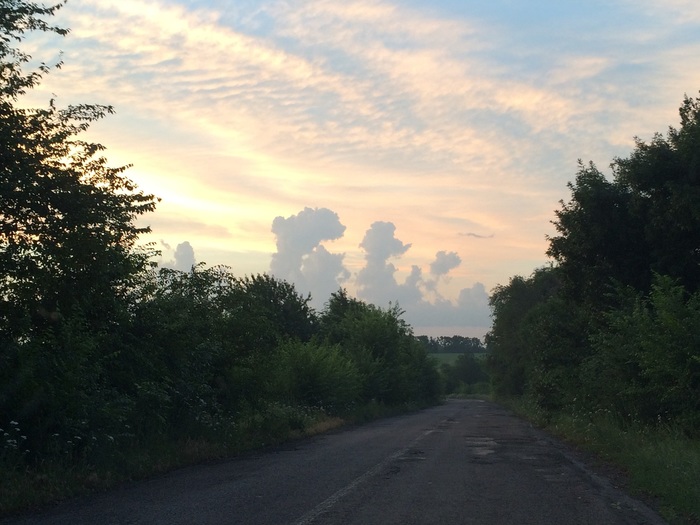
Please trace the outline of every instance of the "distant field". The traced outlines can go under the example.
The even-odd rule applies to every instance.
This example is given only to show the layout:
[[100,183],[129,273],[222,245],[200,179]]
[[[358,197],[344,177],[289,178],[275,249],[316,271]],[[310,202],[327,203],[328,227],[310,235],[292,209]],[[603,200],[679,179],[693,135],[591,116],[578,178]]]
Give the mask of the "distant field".
[[[429,353],[428,355],[435,358],[438,362],[438,364],[446,363],[451,365],[455,363],[459,355],[462,355],[458,353]],[[486,356],[485,352],[484,354],[473,354],[477,359],[481,359]]]
[[434,358],[438,361],[438,364],[446,363],[451,365],[455,363],[457,359],[460,354],[456,353],[429,353],[428,355]]

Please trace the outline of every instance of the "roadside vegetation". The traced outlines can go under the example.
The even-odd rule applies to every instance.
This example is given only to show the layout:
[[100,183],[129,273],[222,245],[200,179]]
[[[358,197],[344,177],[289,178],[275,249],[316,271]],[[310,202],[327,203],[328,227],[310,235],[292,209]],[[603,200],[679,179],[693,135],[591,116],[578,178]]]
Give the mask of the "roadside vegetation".
[[548,255],[555,261],[552,265],[535,270],[529,277],[513,276],[507,284],[496,287],[490,299],[494,324],[486,339],[489,366],[495,398],[510,402],[541,424],[619,464],[629,473],[633,488],[659,498],[662,511],[672,523],[700,523],[700,98],[685,98],[680,108],[681,128],[670,128],[666,135],[656,134],[649,143],[638,140],[630,157],[613,159],[611,177],[607,177],[592,164],[581,165],[574,182],[570,183],[571,199],[561,203],[554,222],[557,234],[549,239]]
[[439,402],[443,385],[434,362],[403,320],[398,306],[382,309],[347,296],[343,289],[332,295],[320,313],[290,284],[267,275],[235,277],[228,268],[197,265],[186,273],[153,266],[154,250],[137,246],[139,236],[150,230],[135,226],[137,218],[154,210],[158,199],[141,191],[124,175],[128,166],[112,168],[101,154],[103,147],[80,138],[90,124],[113,112],[110,106],[83,105],[60,108],[52,101],[44,109],[24,109],[21,98],[58,65],[41,64],[36,71],[24,72],[31,58],[17,47],[28,32],[68,33],[48,22],[62,4],[50,7],[19,0],[0,0],[0,340],[0,514],[199,461],[224,457],[299,436],[325,431],[350,421],[362,421]]

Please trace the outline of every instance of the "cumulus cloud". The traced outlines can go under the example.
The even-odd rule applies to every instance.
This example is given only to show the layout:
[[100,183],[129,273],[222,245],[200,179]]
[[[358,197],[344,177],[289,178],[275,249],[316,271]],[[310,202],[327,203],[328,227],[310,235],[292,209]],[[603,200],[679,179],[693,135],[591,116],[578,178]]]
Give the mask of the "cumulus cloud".
[[399,257],[407,252],[410,248],[411,244],[405,244],[395,237],[396,226],[390,222],[376,221],[366,232],[360,246],[365,252],[365,266],[357,275],[356,282],[359,296],[363,299],[378,305],[383,305],[388,301],[398,301],[402,303],[413,302],[420,300],[421,294],[419,284],[422,280],[422,273],[419,267],[413,266],[411,274],[403,284],[398,284],[395,279],[396,267],[387,260],[391,257]]
[[439,292],[439,284],[449,279],[449,273],[461,264],[462,260],[456,251],[437,251],[426,275],[419,265],[412,265],[409,273],[401,283],[396,276],[398,270],[391,259],[401,259],[411,248],[413,244],[404,242],[396,236],[396,227],[392,222],[378,221],[371,224],[359,246],[364,252],[365,265],[353,277],[344,264],[344,254],[331,253],[320,243],[340,239],[346,230],[336,213],[326,208],[307,208],[296,214],[286,218],[278,216],[274,220],[271,228],[277,239],[277,252],[272,256],[271,271],[275,276],[293,283],[301,294],[312,293],[312,305],[320,309],[331,294],[346,284],[353,285],[358,298],[381,307],[397,303],[405,311],[404,319],[415,327],[442,327],[446,329],[476,327],[478,332],[485,332],[489,324],[488,294],[481,282],[461,290],[456,302],[445,299]]
[[400,256],[410,249],[411,244],[404,244],[394,236],[395,229],[395,225],[390,222],[377,221],[371,225],[371,228],[367,231],[363,240],[360,245],[365,251],[368,264],[383,264],[390,256]]
[[279,216],[273,220],[271,232],[276,236],[277,252],[272,255],[270,270],[273,275],[293,283],[301,293],[310,292],[316,306],[326,300],[350,275],[343,265],[344,254],[331,254],[321,243],[325,241],[331,241],[342,237],[346,227],[341,223],[337,214],[326,208],[306,208],[299,213],[286,218]]
[[[185,241],[177,245],[172,255],[173,259],[160,263],[160,265],[164,267],[186,272],[191,271],[192,267],[196,265],[196,260],[194,250],[189,241]],[[167,252],[172,252],[172,247],[162,239],[161,241],[161,245]]]
[[330,253],[322,244],[314,248],[303,260],[301,272],[304,281],[307,285],[311,294],[315,305],[318,306],[329,298],[332,293],[336,292],[343,283],[350,277],[350,273],[343,265],[344,254]]
[[365,252],[366,265],[358,274],[356,280],[358,296],[362,299],[380,306],[387,306],[389,302],[398,303],[405,312],[405,319],[413,326],[455,327],[481,327],[485,330],[490,323],[488,303],[488,296],[483,284],[477,283],[460,291],[458,301],[454,303],[442,297],[437,288],[441,279],[447,279],[449,272],[461,265],[461,257],[455,252],[439,251],[429,266],[431,275],[425,276],[419,266],[413,265],[409,274],[401,284],[396,279],[397,268],[388,259],[403,256],[410,248],[412,244],[405,244],[395,236],[395,225],[389,222],[374,222],[366,233],[361,245]]
[[[309,195],[334,209],[342,201],[348,227],[362,233],[368,208],[377,216],[413,220],[421,209],[421,227],[413,229],[411,241],[432,253],[455,240],[497,239],[483,242],[481,280],[492,284],[529,269],[532,260],[544,263],[543,234],[579,158],[601,161],[626,155],[635,133],[647,136],[670,123],[683,92],[697,90],[700,69],[689,67],[688,57],[700,55],[697,39],[700,4],[697,0],[614,2],[604,10],[576,8],[576,15],[552,1],[547,17],[529,17],[523,26],[526,3],[491,2],[476,11],[457,2],[399,2],[395,0],[290,0],[270,2],[83,0],[58,11],[59,25],[71,27],[71,37],[60,42],[67,64],[59,74],[47,76],[35,92],[42,104],[56,92],[61,104],[105,100],[119,109],[117,118],[101,129],[113,154],[141,170],[133,180],[164,198],[150,222],[173,238],[216,238],[220,254],[234,243],[240,252],[215,261],[238,266],[239,253],[269,253],[275,248],[259,239],[281,206],[309,204]],[[337,260],[315,246],[278,270],[302,281],[316,264],[335,264],[337,282],[344,277]],[[419,290],[435,303],[436,276],[418,267],[400,290]],[[43,34],[27,51],[48,64]],[[395,276],[388,258],[375,267]],[[191,223],[206,216],[206,224],[195,227]],[[478,224],[463,224],[467,214]],[[348,250],[347,259],[362,257]]]
[[457,267],[461,264],[461,259],[456,252],[449,252],[441,251],[436,254],[436,259],[430,266],[430,274],[437,276],[446,275],[451,270]]

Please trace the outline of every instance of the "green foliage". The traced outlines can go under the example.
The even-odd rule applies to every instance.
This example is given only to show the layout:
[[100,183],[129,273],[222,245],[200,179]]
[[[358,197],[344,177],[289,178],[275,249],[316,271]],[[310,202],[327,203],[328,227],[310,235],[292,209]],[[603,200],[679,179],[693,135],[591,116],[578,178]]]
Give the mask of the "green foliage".
[[700,432],[700,313],[700,293],[687,297],[684,288],[668,277],[657,276],[652,287],[652,292],[648,298],[640,296],[631,299],[627,308],[611,311],[606,315],[607,327],[592,336],[593,355],[585,362],[582,372],[589,387],[587,393],[593,406],[608,409],[646,423],[673,422],[695,433]]
[[42,18],[53,15],[63,4],[47,7],[17,0],[0,3],[0,160],[0,362],[0,413],[6,425],[6,418],[22,423],[29,457],[37,458],[55,448],[52,437],[63,436],[59,450],[74,455],[84,455],[96,447],[96,430],[115,427],[108,407],[120,397],[111,391],[107,373],[114,354],[111,343],[127,313],[126,297],[133,278],[147,267],[148,252],[135,249],[136,237],[148,229],[136,227],[134,218],[155,208],[154,197],[138,192],[132,182],[124,176],[125,167],[111,168],[100,154],[104,147],[79,139],[91,123],[112,112],[109,106],[81,105],[60,109],[51,101],[46,109],[24,109],[18,103],[27,90],[37,85],[52,68],[42,63],[37,71],[26,73],[22,70],[31,58],[14,46],[29,31],[45,31],[65,35],[67,30],[49,25]]
[[403,313],[397,305],[385,310],[348,297],[344,290],[331,296],[320,322],[320,333],[329,344],[338,344],[343,352],[351,358],[363,379],[361,399],[365,402],[374,400],[391,405],[418,401],[427,402],[437,399],[440,395],[438,375],[434,365],[429,359],[424,347],[413,335],[411,328],[400,318]]
[[148,253],[134,248],[138,235],[148,230],[134,226],[135,217],[155,209],[154,197],[137,192],[132,182],[124,176],[125,167],[111,168],[100,154],[104,147],[78,138],[93,122],[112,112],[111,106],[82,105],[59,109],[52,100],[46,109],[24,109],[16,105],[27,90],[37,85],[52,68],[42,64],[37,71],[26,73],[21,69],[31,58],[12,45],[22,41],[25,32],[35,30],[66,34],[67,30],[48,25],[41,17],[52,16],[62,4],[48,7],[21,1],[4,1],[0,6],[0,167],[0,351],[0,414],[23,424],[29,455],[35,459],[55,448],[53,436],[64,436],[59,451],[82,456],[97,447],[95,431],[115,427],[109,407],[120,397],[110,391],[110,381],[105,377],[113,356],[111,337],[127,314],[125,299],[134,276],[146,268]]
[[360,398],[361,378],[354,362],[336,346],[329,347],[318,343],[304,343],[300,341],[290,341],[281,346],[276,360],[277,376],[276,384],[281,399],[287,399],[303,406],[318,408],[332,415],[349,413],[359,402]]
[[610,183],[593,165],[581,166],[575,184],[569,184],[572,194],[571,202],[563,203],[554,223],[559,235],[551,238],[548,254],[558,262],[570,296],[587,303],[589,307],[601,310],[613,304],[606,300],[606,294],[613,283],[621,283],[643,292],[650,291],[653,273],[675,277],[691,293],[697,291],[700,285],[700,244],[700,99],[686,97],[680,109],[681,129],[670,128],[666,138],[657,133],[649,144],[637,139],[635,150],[627,159],[618,158],[612,163],[613,179]]
[[566,295],[578,302],[584,302],[597,309],[607,307],[606,295],[614,281],[642,288],[647,287],[650,274],[647,242],[644,237],[644,225],[631,209],[631,195],[628,188],[616,182],[611,182],[592,164],[585,166],[581,164],[574,183],[567,184],[572,194],[571,201],[567,203],[562,202],[562,209],[556,212],[557,220],[553,223],[560,235],[550,238],[550,247],[546,253],[557,261],[559,271]]
[[134,184],[123,175],[126,167],[110,168],[99,154],[104,147],[77,139],[90,123],[113,111],[108,107],[85,105],[59,109],[51,102],[48,109],[17,109],[12,105],[15,94],[0,98],[0,190],[3,204],[0,219],[0,329],[21,338],[27,330],[44,330],[78,310],[94,330],[101,330],[112,312],[116,312],[131,277],[146,266],[148,253],[133,249],[137,236],[149,229],[136,227],[134,221],[137,216],[155,209],[154,197],[135,191]]
[[529,339],[532,323],[536,322],[536,316],[531,313],[535,308],[554,297],[560,286],[558,271],[550,267],[537,270],[528,280],[520,276],[513,277],[508,285],[498,285],[489,299],[493,314],[493,325],[491,331],[485,336],[486,344],[489,351],[488,364],[496,394],[501,395],[521,395],[525,392],[530,373],[534,365],[535,354],[538,350]]
[[495,393],[506,396],[519,396],[535,406],[545,418],[572,411],[607,411],[622,420],[650,426],[671,425],[694,437],[700,435],[700,331],[700,99],[685,98],[680,110],[681,129],[671,128],[666,137],[657,134],[649,144],[637,140],[635,149],[627,159],[614,159],[612,181],[608,179],[592,165],[581,166],[574,183],[570,184],[571,198],[556,214],[557,236],[551,237],[548,253],[558,263],[555,267],[538,270],[529,278],[513,277],[508,285],[496,287],[490,300],[495,323],[486,340],[490,352],[489,365]]
[[467,393],[466,391],[481,383],[488,383],[490,379],[486,369],[484,361],[475,357],[470,353],[464,353],[457,356],[453,364],[444,363],[440,366],[440,370],[445,382],[444,391],[449,394],[458,392]]
[[[23,41],[24,34],[30,31],[52,32],[63,36],[69,33],[67,29],[49,25],[42,17],[47,16],[52,16],[64,5],[64,1],[49,7],[19,0],[3,0],[0,4],[0,56],[3,71],[0,93],[0,100],[5,104],[14,100],[39,83],[43,74],[48,73],[49,69],[43,62],[38,71],[27,74],[22,70],[22,65],[28,63],[31,57],[11,44]],[[8,105],[4,105],[3,109],[7,109]]]
[[[266,405],[277,393],[273,377],[279,355],[279,345],[288,340],[301,340],[316,323],[316,315],[307,305],[308,299],[300,298],[292,285],[267,276],[235,278],[226,267],[207,268],[200,264],[188,272],[163,269],[148,274],[134,294],[140,299],[134,309],[132,334],[148,341],[148,362],[127,370],[124,378],[129,382],[146,371],[145,380],[163,383],[166,378],[174,411],[172,415],[181,428],[212,430],[236,419],[237,412],[253,407]],[[143,354],[129,356],[127,363],[136,363]]]
[[309,304],[311,296],[303,297],[298,294],[292,284],[274,278],[265,274],[243,278],[241,286],[246,295],[250,300],[250,306],[258,309],[256,317],[268,319],[270,323],[268,331],[281,338],[293,338],[308,342],[316,331],[317,319],[315,313]]

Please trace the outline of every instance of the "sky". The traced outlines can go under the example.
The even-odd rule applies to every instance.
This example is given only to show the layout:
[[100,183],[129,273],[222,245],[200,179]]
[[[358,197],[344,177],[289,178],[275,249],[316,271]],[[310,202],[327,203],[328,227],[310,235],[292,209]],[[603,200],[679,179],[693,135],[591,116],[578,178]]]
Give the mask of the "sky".
[[142,189],[161,198],[156,211],[138,220],[153,229],[143,240],[161,249],[160,265],[187,270],[195,263],[229,266],[236,276],[267,273],[292,282],[320,310],[333,292],[343,287],[352,295],[382,307],[398,303],[416,334],[483,336],[490,324],[488,297],[494,287],[549,263],[545,253],[560,200],[570,198],[566,184],[575,178],[578,160],[592,161],[607,174],[611,160],[631,154],[635,135],[644,140],[679,124],[678,109],[685,94],[696,97],[700,88],[700,3],[695,0],[489,0],[282,0],[70,0],[54,20],[72,30],[67,37],[31,36],[21,46],[37,60],[52,63],[60,57],[64,67],[49,74],[24,103],[42,107],[54,96],[58,105],[93,103],[113,105],[117,113],[93,125],[87,137],[104,145],[111,165],[133,164],[126,174]]

